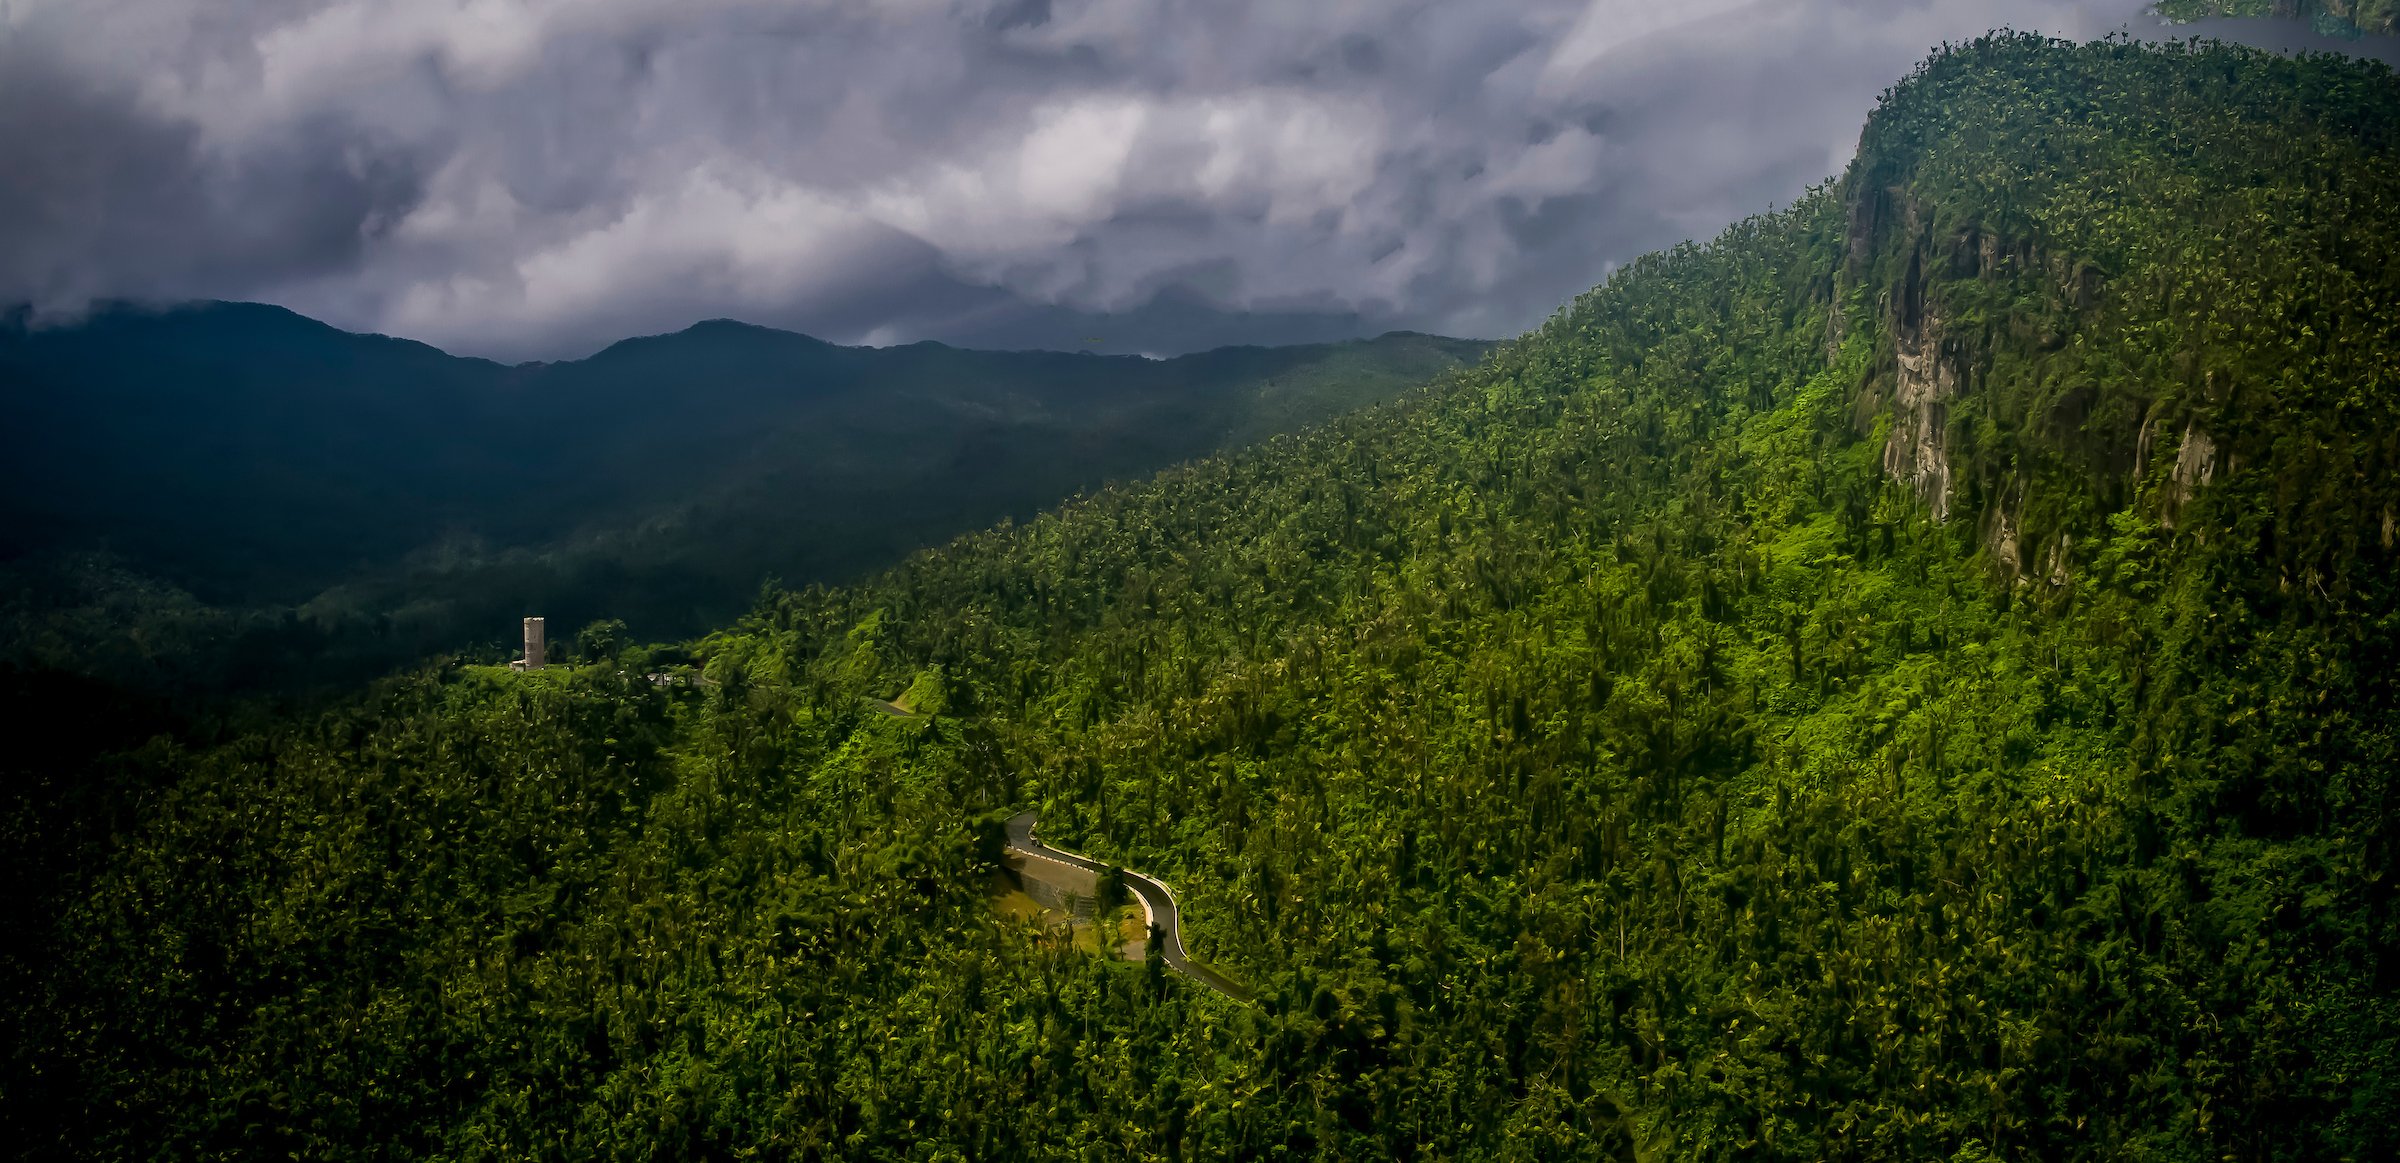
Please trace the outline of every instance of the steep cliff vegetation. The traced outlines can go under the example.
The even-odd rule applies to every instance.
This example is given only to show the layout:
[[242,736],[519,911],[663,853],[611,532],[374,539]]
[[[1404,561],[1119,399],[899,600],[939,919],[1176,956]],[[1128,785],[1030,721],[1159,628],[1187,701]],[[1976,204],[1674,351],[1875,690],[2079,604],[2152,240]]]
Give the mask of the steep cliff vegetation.
[[[2380,66],[2234,50],[1993,38],[1945,50],[1887,95],[1843,180],[1712,241],[1637,261],[1532,334],[1415,397],[925,553],[870,585],[781,594],[698,647],[708,684],[654,688],[645,652],[561,675],[438,670],[395,681],[352,709],[201,752],[154,745],[107,775],[142,795],[111,824],[68,843],[59,914],[15,971],[7,1116],[22,1138],[97,1154],[617,1158],[621,1156],[1594,1158],[2384,1158],[2400,1151],[2400,913],[2394,898],[2400,774],[2400,399],[2390,378],[2400,318],[2400,84]],[[1055,839],[1166,875],[1184,896],[1194,949],[1260,986],[1247,1009],[1161,976],[1049,949],[983,906],[999,813],[1026,805]],[[908,689],[922,720],[872,713],[862,701]]]

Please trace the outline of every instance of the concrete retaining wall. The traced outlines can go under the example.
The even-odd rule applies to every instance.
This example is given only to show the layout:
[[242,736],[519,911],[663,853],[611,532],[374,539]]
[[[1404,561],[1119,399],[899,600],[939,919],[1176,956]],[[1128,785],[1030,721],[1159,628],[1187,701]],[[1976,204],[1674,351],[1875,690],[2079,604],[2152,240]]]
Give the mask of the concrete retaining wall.
[[1015,874],[1029,896],[1044,906],[1086,921],[1094,920],[1099,889],[1099,875],[1091,870],[1038,855],[1010,849],[1003,853],[1003,865]]

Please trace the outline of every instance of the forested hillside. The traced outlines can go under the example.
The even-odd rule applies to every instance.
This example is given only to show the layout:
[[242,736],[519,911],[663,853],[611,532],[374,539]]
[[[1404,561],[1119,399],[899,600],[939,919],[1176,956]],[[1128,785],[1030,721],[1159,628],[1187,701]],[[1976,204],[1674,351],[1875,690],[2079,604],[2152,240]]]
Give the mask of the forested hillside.
[[976,352],[927,343],[881,349],[840,347],[797,334],[721,321],[617,344],[583,361],[506,367],[387,337],[353,335],[265,305],[215,303],[165,310],[115,308],[67,329],[0,322],[0,665],[36,665],[150,690],[255,689],[370,676],[439,652],[506,642],[517,617],[537,612],[568,628],[613,617],[654,638],[698,633],[746,610],[767,576],[794,584],[848,580],[994,520],[1026,517],[1077,492],[1341,414],[1477,357],[1488,344],[1415,335],[1290,348],[1230,348],[1172,359],[1037,352]]
[[2217,16],[2298,18],[2308,20],[2321,32],[2336,35],[2355,35],[2361,32],[2392,33],[2400,22],[2400,5],[2390,0],[2161,0],[2156,6],[2160,14],[2175,21],[2193,21]]
[[[706,684],[641,683],[650,655],[532,676],[446,668],[394,679],[346,710],[204,750],[157,743],[85,778],[123,791],[75,831],[18,819],[11,850],[55,887],[9,966],[5,1141],[88,1157],[808,1158],[2371,1159],[2400,1155],[2400,916],[2394,897],[2400,763],[2399,345],[2400,83],[2382,66],[2217,47],[2080,46],[2004,35],[1944,50],[1886,95],[1841,181],[1720,237],[1633,263],[1531,334],[1415,396],[929,551],[867,585],[782,593],[699,645]],[[1257,987],[1253,1006],[1042,942],[986,904],[1003,814],[1038,807],[1046,837],[1165,876],[1181,894],[1193,949]],[[918,719],[866,707],[907,687]]]

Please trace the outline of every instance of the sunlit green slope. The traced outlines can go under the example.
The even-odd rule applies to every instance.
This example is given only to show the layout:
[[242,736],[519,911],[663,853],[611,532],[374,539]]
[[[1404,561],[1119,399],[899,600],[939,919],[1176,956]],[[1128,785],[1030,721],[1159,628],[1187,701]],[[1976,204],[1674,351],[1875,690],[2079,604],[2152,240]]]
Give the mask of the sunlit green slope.
[[[399,680],[347,712],[199,753],[153,749],[111,777],[152,790],[108,827],[60,840],[64,907],[18,966],[7,1119],[92,1154],[521,1157],[1196,1158],[2384,1158],[2400,1150],[2395,899],[2400,353],[2400,83],[2379,66],[2243,52],[1995,38],[1945,51],[1888,94],[1842,182],[1700,245],[1636,262],[1537,331],[1422,395],[924,554],[870,586],[782,595],[701,647],[712,686],[653,688],[644,659],[527,679],[457,671]],[[999,812],[1038,806],[1046,836],[1164,875],[1182,894],[1194,949],[1260,989],[1244,1009],[1167,977],[1043,947],[985,906]],[[925,719],[869,711],[906,686]]]

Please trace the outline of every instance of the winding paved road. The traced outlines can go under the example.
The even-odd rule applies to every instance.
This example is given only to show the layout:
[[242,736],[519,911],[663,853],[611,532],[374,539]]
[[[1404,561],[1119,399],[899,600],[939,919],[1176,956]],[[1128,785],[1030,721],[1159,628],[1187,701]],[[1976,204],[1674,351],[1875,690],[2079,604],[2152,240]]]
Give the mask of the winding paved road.
[[[1119,868],[1118,872],[1143,905],[1150,925],[1159,932],[1162,957],[1167,966],[1235,1002],[1247,1002],[1249,993],[1232,980],[1189,958],[1183,942],[1179,908],[1169,888],[1157,879],[1132,870]],[[1033,834],[1037,813],[1029,811],[1012,816],[1005,824],[1008,848],[1032,857],[1052,860],[1105,875],[1112,866],[1040,843]]]

